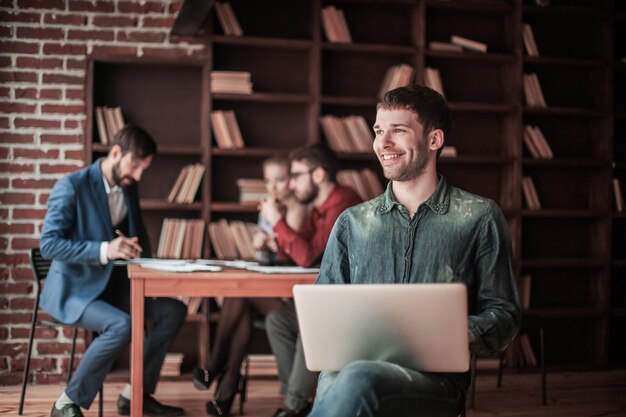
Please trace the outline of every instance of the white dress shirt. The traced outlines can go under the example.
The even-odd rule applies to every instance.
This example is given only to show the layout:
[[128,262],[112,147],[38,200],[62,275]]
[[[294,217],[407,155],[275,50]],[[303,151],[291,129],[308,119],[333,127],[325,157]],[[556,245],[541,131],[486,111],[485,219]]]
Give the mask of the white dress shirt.
[[[110,187],[107,180],[104,175],[102,177],[107,198],[111,217],[111,222],[113,226],[117,225],[124,219],[127,214],[128,209],[124,197],[123,189],[117,185]],[[108,259],[107,254],[109,242],[102,242],[100,248],[100,261],[102,265],[108,264]]]

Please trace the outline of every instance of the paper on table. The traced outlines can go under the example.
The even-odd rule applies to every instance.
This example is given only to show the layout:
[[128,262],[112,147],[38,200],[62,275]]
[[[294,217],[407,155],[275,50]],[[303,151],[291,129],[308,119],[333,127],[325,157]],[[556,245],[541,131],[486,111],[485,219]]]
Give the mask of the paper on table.
[[119,266],[119,265],[138,264],[136,265],[143,264],[154,264],[177,265],[183,265],[189,262],[185,260],[175,259],[150,258],[132,258],[134,259],[124,260],[119,259],[114,261],[114,265]]
[[315,273],[319,273],[320,269],[318,268],[306,268],[295,266],[250,266],[245,269],[250,271],[271,274],[296,274]]
[[254,261],[232,260],[224,260],[202,259],[198,259],[193,262],[198,264],[223,266],[228,268],[245,269],[252,266],[258,266],[259,262]]
[[177,262],[171,263],[170,264],[162,262],[148,262],[138,264],[143,268],[151,269],[160,271],[171,272],[217,272],[222,270],[222,268],[218,266],[195,264],[197,263],[185,263],[181,264]]

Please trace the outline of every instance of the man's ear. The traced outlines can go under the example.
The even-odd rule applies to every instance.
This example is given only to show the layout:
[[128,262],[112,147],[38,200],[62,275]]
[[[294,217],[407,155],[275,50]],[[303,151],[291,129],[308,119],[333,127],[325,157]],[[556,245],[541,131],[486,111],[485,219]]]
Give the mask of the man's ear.
[[321,167],[316,167],[312,172],[312,177],[313,181],[317,184],[321,184],[327,177],[327,172]]
[[434,151],[436,151],[444,146],[445,141],[444,138],[444,132],[440,129],[434,129],[429,135],[429,148]]
[[115,160],[119,159],[122,155],[123,153],[120,145],[119,144],[115,144],[110,148],[109,153],[109,157]]

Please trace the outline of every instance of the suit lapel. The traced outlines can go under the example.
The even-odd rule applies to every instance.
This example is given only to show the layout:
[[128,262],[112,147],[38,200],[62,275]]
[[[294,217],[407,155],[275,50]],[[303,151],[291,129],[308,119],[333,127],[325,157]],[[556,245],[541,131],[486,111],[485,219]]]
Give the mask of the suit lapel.
[[103,181],[101,166],[101,160],[97,160],[90,168],[90,177],[92,184],[93,195],[96,207],[100,217],[110,234],[112,234],[113,224],[112,226],[110,211],[106,192]]

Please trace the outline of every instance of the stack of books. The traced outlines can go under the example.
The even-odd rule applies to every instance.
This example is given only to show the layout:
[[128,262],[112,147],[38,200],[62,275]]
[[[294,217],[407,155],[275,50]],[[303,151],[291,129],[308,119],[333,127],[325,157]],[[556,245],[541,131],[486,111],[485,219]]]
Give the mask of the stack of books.
[[380,97],[384,96],[385,93],[393,89],[411,84],[414,76],[414,69],[412,66],[405,64],[401,64],[388,68],[381,84],[378,95]]
[[184,353],[166,353],[161,369],[160,376],[181,376],[181,365],[184,357]]
[[216,13],[220,24],[225,35],[230,36],[242,36],[243,34],[242,28],[241,28],[232,8],[229,2],[219,3],[221,2],[216,2],[215,5]]
[[370,169],[364,169],[360,171],[354,170],[342,170],[337,173],[337,182],[342,185],[353,188],[361,198],[362,200],[366,201],[374,198],[382,194],[384,190],[378,177],[374,171]]
[[438,92],[445,97],[445,95],[441,78],[440,72],[437,68],[427,67],[426,66],[424,76],[424,84],[428,87]]
[[251,73],[244,71],[212,71],[210,78],[210,89],[212,93],[246,94],[252,94],[252,90]]
[[125,124],[120,107],[103,107],[99,106],[95,108],[97,129],[100,143],[106,145],[111,144],[116,133],[123,128]]
[[528,208],[534,210],[541,209],[541,204],[533,180],[530,176],[524,176],[522,179],[523,194],[526,204]]
[[534,159],[553,159],[554,155],[545,137],[538,126],[524,125],[524,143]]
[[362,116],[357,116],[353,115],[345,117],[339,117],[327,115],[320,118],[321,125],[329,145],[334,151],[343,152],[372,152],[373,135],[365,120]]
[[432,41],[427,45],[429,45],[429,49],[436,51],[453,52],[463,52],[463,48],[459,45],[448,42]]
[[322,9],[322,15],[321,13],[323,27],[326,37],[330,42],[343,43],[351,43],[352,41],[350,32],[343,11],[333,6],[327,6]]
[[200,219],[194,220],[183,219],[165,218],[163,222],[158,245],[157,254],[157,258],[172,259],[198,259],[202,257],[202,249],[204,238],[205,221]]
[[543,107],[547,107],[547,106],[539,81],[536,73],[529,74],[523,74],[523,86],[526,103],[530,106]]
[[265,181],[262,179],[257,179],[239,178],[237,181],[237,186],[239,189],[239,202],[243,204],[258,204],[260,200],[264,199],[269,197],[265,184]]
[[528,24],[523,24],[523,28],[522,32],[523,36],[523,42],[528,56],[539,56],[539,52],[536,43],[534,35],[531,26]]
[[[270,354],[249,354],[247,359],[249,368],[248,371],[248,375],[251,377],[267,378],[268,377],[277,377],[278,375],[276,361],[275,356]],[[246,361],[242,362],[243,366],[245,366]],[[246,372],[242,369],[242,373]]]
[[487,44],[483,43],[456,35],[452,35],[450,41],[452,44],[460,46],[463,50],[479,52],[486,53],[487,51]]
[[616,212],[623,212],[624,206],[624,201],[619,179],[617,178],[613,178],[613,186],[615,202]]
[[229,110],[219,110],[217,111],[212,111],[210,117],[211,121],[211,125],[217,145],[221,149],[241,149],[245,147],[241,132],[234,112]]
[[208,228],[210,240],[216,256],[219,259],[234,259],[255,260],[256,252],[252,244],[253,237],[257,230],[257,225],[253,223],[245,223],[241,221],[231,221],[230,223],[224,219],[210,223]]
[[184,167],[180,172],[178,177],[167,198],[168,203],[188,204],[193,203],[203,176],[205,168],[202,164],[191,164]]

